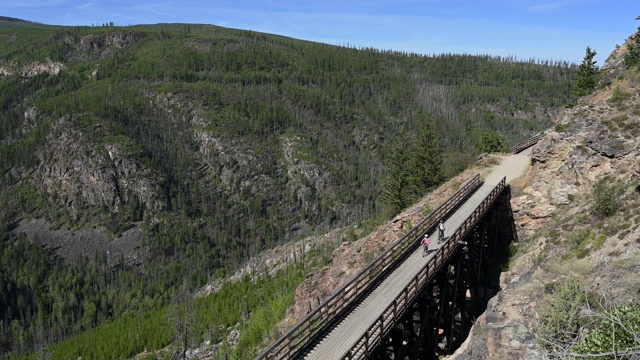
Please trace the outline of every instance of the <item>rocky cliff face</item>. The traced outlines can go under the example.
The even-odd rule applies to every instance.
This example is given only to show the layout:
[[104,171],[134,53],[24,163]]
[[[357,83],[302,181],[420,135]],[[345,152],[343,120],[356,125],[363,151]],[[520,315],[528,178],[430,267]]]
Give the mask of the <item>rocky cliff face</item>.
[[74,36],[72,35],[66,35],[62,41],[69,46],[71,50],[71,58],[79,60],[94,60],[113,56],[114,52],[118,49],[129,46],[143,39],[146,34],[138,32],[127,32],[118,31],[110,33],[94,35],[94,34],[83,35],[79,34]]
[[53,75],[58,75],[60,71],[66,68],[64,64],[50,59],[44,62],[32,62],[24,64],[18,64],[14,61],[10,61],[0,60],[0,76],[10,76],[17,75],[22,79],[27,79],[42,73],[47,73]]
[[[75,219],[81,207],[90,207],[105,208],[112,212],[122,211],[122,205],[130,202],[134,196],[147,209],[161,209],[166,205],[161,195],[160,179],[149,169],[139,162],[135,149],[117,141],[96,144],[86,137],[85,133],[73,129],[66,120],[62,118],[48,143],[50,148],[45,151],[34,181],[37,187],[52,197],[55,197],[70,210]],[[98,122],[94,126],[100,126]]]
[[[619,75],[624,71],[624,56],[628,49],[629,39],[621,46],[616,46],[616,49],[609,55],[601,69],[601,80],[602,84],[606,85],[610,85],[615,79]],[[637,32],[630,37],[632,38],[637,35]]]

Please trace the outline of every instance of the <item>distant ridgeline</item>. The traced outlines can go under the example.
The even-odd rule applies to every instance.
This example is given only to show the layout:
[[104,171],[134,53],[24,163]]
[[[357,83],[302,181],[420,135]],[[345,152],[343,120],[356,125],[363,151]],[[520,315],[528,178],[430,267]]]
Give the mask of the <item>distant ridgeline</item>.
[[[479,152],[508,150],[511,145],[551,126],[553,117],[569,100],[575,68],[574,64],[482,56],[456,55],[425,56],[397,52],[332,46],[261,33],[203,25],[166,24],[124,27],[72,27],[50,26],[1,17],[0,22],[0,185],[0,353],[34,352],[37,343],[49,344],[127,313],[162,307],[186,278],[196,288],[213,277],[231,271],[263,249],[294,239],[348,224],[364,223],[378,214],[392,215],[471,163]],[[107,241],[109,252],[88,241],[73,249],[51,245],[52,234],[75,236],[83,232],[103,231],[119,241]],[[35,237],[20,231],[38,220],[50,230]]]

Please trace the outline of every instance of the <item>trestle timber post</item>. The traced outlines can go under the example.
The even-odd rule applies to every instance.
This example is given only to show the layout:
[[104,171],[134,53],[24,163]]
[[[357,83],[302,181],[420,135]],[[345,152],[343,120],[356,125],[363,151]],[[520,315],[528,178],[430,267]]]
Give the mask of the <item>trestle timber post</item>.
[[447,265],[442,267],[430,282],[426,286],[405,314],[403,318],[399,319],[387,342],[380,346],[370,359],[423,359],[432,360],[451,354],[462,345],[476,320],[486,309],[488,300],[499,290],[499,276],[502,266],[510,253],[509,244],[517,239],[510,204],[510,194],[508,186],[491,208],[480,220],[466,237]]

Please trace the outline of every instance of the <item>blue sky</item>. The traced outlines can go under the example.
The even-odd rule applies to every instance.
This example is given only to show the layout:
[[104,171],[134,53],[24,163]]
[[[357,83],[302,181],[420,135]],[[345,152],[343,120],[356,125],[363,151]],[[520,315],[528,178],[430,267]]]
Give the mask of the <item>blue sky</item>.
[[545,60],[581,62],[588,45],[597,51],[597,65],[602,66],[607,56],[640,26],[640,1],[636,0],[354,0],[114,0],[0,0],[0,15],[55,25],[88,25],[112,22],[119,26],[162,23],[203,23],[276,34],[335,45],[343,45],[413,52],[427,55],[445,53],[484,54],[515,57],[524,60],[532,58]]

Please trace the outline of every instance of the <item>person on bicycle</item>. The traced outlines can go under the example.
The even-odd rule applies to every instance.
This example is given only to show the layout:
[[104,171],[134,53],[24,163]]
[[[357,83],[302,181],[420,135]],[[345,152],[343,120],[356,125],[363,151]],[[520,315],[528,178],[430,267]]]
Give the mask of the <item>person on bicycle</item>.
[[442,220],[440,220],[438,227],[438,243],[439,243],[444,240],[445,236],[444,235],[445,228],[444,224]]
[[430,239],[426,233],[421,241],[422,246],[423,244],[423,257],[427,255],[429,250],[430,240]]

